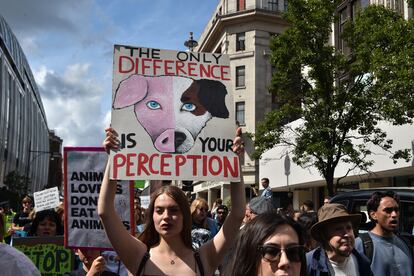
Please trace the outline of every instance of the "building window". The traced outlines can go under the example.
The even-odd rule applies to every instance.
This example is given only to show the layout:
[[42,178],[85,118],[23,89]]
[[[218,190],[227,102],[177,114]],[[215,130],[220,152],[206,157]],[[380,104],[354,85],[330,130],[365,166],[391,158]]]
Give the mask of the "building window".
[[284,0],[284,11],[285,13],[288,9],[288,0]]
[[236,102],[236,123],[239,125],[245,125],[245,102]]
[[240,66],[236,67],[236,87],[244,87],[245,85],[245,66]]
[[236,36],[236,51],[244,51],[245,49],[245,34],[244,32],[242,33],[237,33]]
[[272,11],[278,11],[278,0],[268,0],[268,9]]
[[246,7],[245,6],[245,0],[237,0],[237,11],[244,11]]

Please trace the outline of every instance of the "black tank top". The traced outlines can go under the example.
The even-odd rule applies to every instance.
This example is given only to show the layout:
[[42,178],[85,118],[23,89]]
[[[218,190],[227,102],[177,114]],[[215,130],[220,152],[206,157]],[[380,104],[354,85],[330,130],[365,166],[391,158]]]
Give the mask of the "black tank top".
[[[143,257],[139,266],[136,276],[140,276],[143,271],[144,271],[145,265],[148,260],[150,257],[149,251],[147,251]],[[196,261],[197,266],[200,273],[200,276],[204,276],[204,270],[198,250],[195,250],[194,253],[194,257]]]

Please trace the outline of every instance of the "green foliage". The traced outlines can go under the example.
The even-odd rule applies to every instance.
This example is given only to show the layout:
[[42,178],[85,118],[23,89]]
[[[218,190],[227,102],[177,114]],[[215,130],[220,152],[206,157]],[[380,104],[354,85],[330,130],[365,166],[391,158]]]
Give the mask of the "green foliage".
[[13,172],[8,173],[4,182],[6,186],[8,191],[15,195],[19,198],[19,202],[26,195],[27,195],[30,190],[29,187],[30,182],[31,182],[29,178],[23,175],[16,171],[11,171]]
[[[339,1],[321,0],[291,0],[285,17],[292,26],[286,32],[274,38],[271,44],[271,62],[275,69],[272,79],[270,90],[281,103],[281,108],[268,113],[257,129],[255,136],[255,158],[260,157],[262,153],[278,144],[282,144],[290,146],[294,155],[293,161],[302,166],[315,166],[327,182],[329,194],[334,195],[333,181],[335,168],[340,161],[365,171],[374,163],[367,158],[371,153],[371,144],[390,152],[391,158],[410,158],[408,150],[391,151],[393,142],[378,125],[378,121],[388,121],[396,125],[412,123],[414,106],[414,24],[412,20],[406,21],[398,14],[381,6],[371,5],[358,13],[354,21],[348,20],[345,26],[342,38],[351,49],[350,54],[346,55],[332,47],[329,42],[332,29],[332,22],[336,22],[335,11]],[[293,129],[285,123],[299,117],[303,119],[303,123]]]

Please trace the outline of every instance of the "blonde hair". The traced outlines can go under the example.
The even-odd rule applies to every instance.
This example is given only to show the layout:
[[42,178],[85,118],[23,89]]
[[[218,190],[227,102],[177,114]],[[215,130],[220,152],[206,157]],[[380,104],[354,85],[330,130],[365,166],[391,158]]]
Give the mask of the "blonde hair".
[[[205,207],[208,211],[208,205],[207,201],[203,198],[199,198],[201,197],[197,198],[192,202],[192,203],[190,207],[191,215],[193,219],[193,223],[194,222],[194,218],[196,214],[196,209],[201,206]],[[207,221],[207,218],[202,222],[201,226],[206,229],[210,229],[208,227]]]

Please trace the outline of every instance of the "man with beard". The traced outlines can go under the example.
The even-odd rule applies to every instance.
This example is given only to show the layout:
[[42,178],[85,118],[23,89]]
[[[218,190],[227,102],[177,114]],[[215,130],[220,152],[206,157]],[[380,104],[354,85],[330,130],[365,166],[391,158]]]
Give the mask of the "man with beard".
[[353,226],[358,224],[362,215],[358,214],[349,214],[342,204],[326,204],[321,207],[318,212],[318,222],[311,227],[311,236],[322,245],[306,254],[307,272],[309,276],[330,275],[365,276],[373,275],[369,265],[369,261],[366,256],[357,252],[354,248],[355,239]]
[[399,197],[392,191],[386,192],[374,192],[367,203],[367,210],[371,221],[375,223],[374,227],[370,232],[360,235],[356,242],[356,249],[360,252],[365,254],[371,261],[371,268],[375,275],[400,276],[409,276],[414,275],[412,249],[410,244],[396,234],[399,220]]

